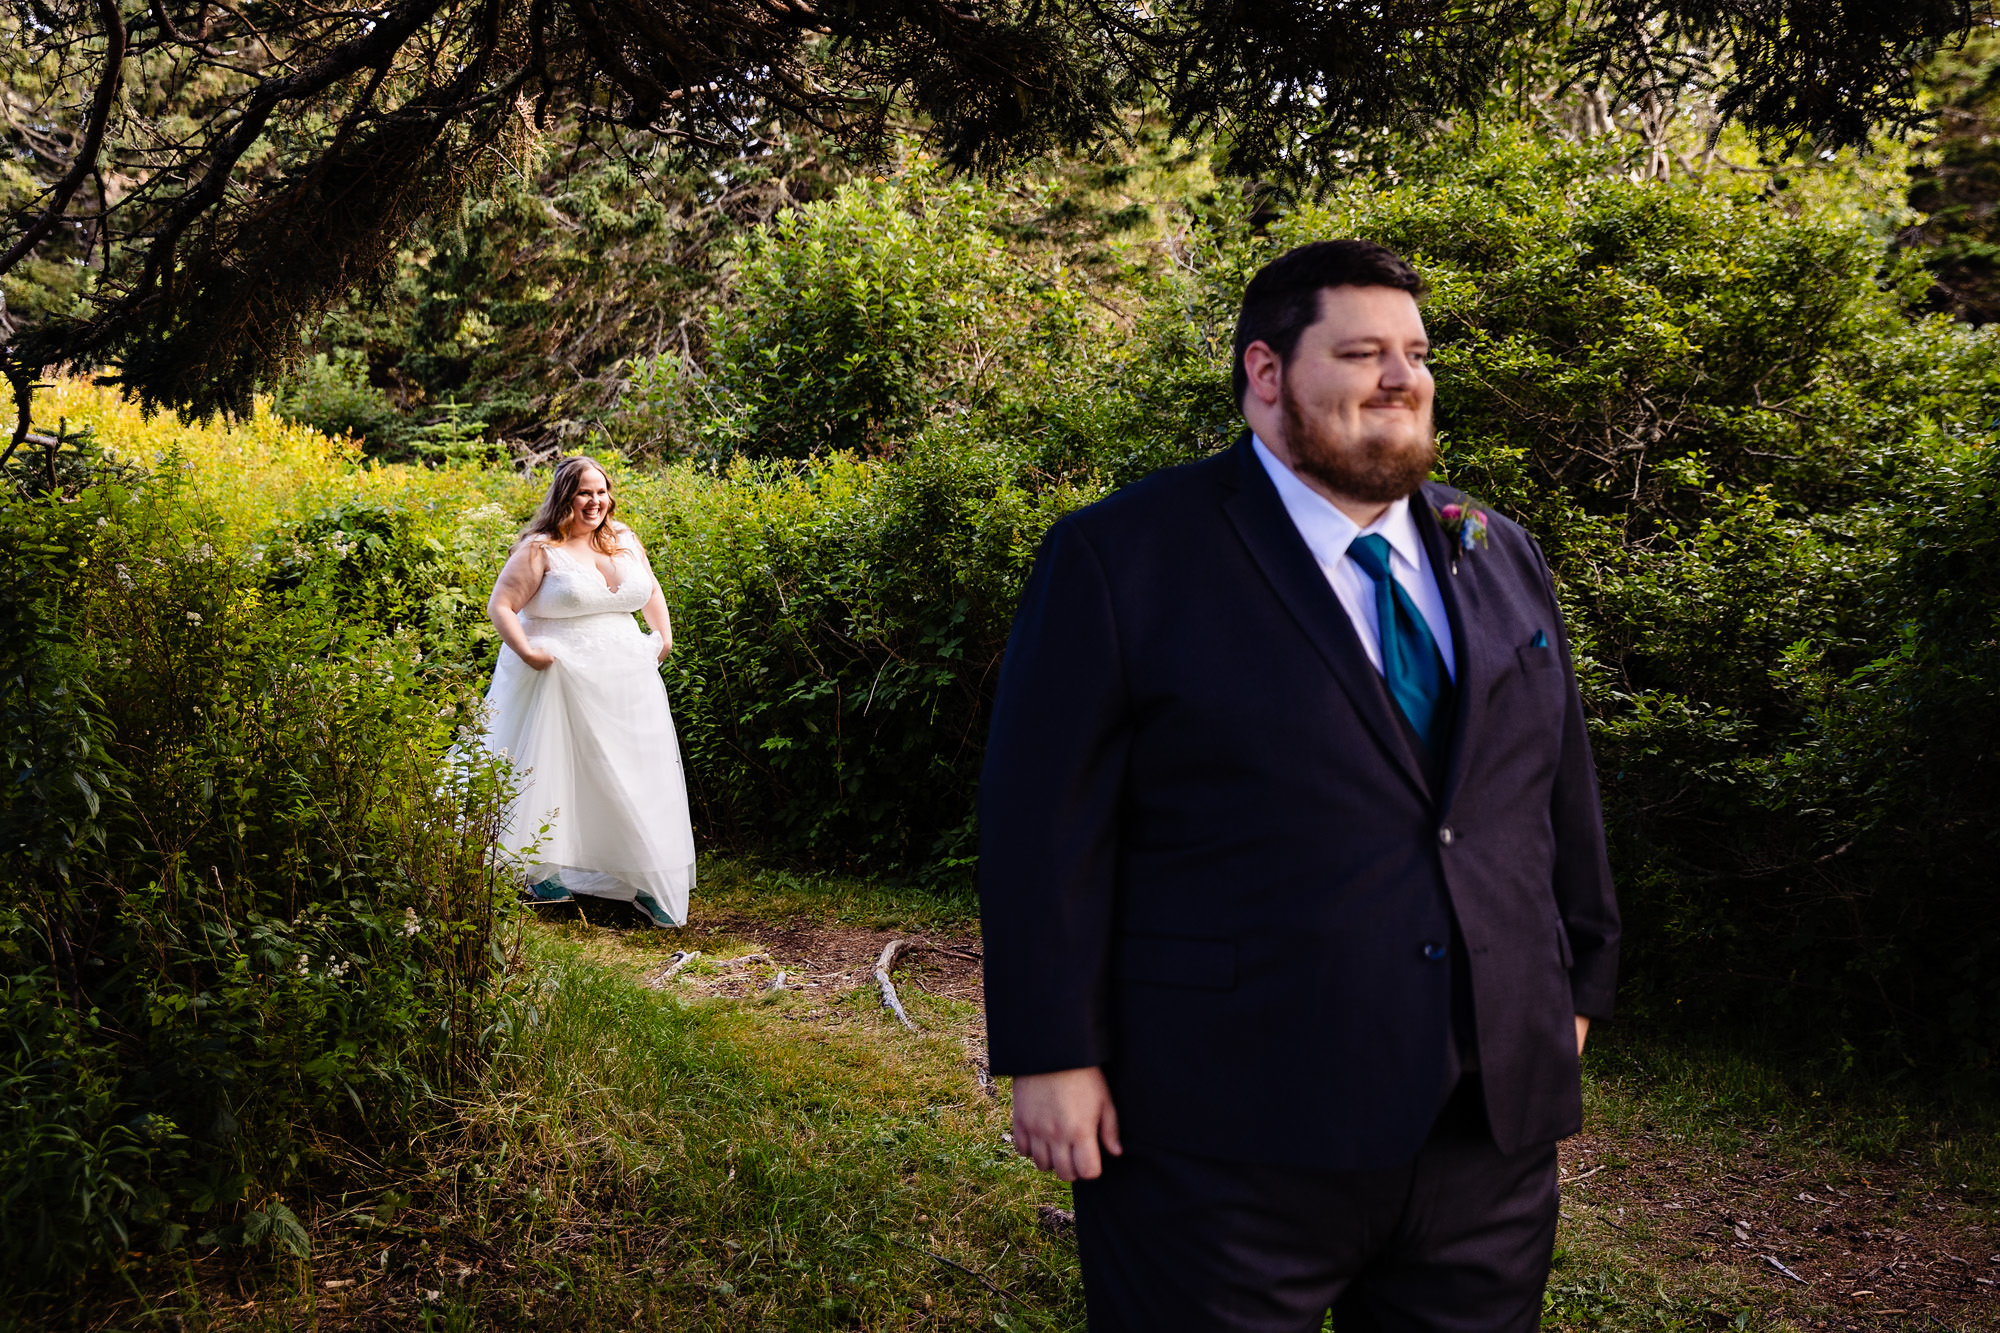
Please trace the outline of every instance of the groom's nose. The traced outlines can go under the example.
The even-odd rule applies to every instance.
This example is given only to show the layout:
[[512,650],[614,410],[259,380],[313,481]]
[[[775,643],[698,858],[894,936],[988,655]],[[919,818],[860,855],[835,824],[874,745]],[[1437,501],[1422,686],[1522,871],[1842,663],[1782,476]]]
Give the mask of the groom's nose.
[[1378,383],[1383,390],[1414,390],[1422,373],[1421,368],[1413,364],[1400,349],[1391,349],[1384,352],[1379,361],[1380,371]]

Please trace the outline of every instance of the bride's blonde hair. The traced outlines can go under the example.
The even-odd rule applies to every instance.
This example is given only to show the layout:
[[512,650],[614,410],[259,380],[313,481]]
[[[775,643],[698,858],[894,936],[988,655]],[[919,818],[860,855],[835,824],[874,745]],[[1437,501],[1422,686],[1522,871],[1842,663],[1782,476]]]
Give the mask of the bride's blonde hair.
[[[522,530],[519,540],[525,542],[540,536],[559,542],[564,539],[563,526],[571,513],[586,470],[595,470],[603,477],[608,492],[612,486],[608,471],[589,456],[576,455],[564,458],[556,464],[549,489],[537,510]],[[591,534],[591,543],[600,553],[616,555],[622,551],[612,519],[616,506],[615,496],[607,501],[605,516]]]

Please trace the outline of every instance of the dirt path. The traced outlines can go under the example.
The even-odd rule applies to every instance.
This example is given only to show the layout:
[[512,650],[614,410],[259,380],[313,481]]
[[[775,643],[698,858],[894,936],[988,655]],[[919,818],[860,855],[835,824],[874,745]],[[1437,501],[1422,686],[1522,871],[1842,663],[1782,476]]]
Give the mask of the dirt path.
[[1566,1214],[1616,1231],[1626,1247],[1644,1249],[1655,1266],[1677,1271],[1720,1264],[1737,1270],[1746,1288],[1759,1289],[1807,1326],[1860,1331],[1935,1327],[2000,1328],[2000,1244],[1960,1189],[1942,1189],[1912,1167],[1840,1159],[1831,1154],[1811,1165],[1778,1164],[1757,1136],[1738,1154],[1691,1153],[1685,1145],[1643,1131],[1581,1134],[1561,1146]]
[[[894,932],[853,927],[778,923],[752,916],[723,913],[703,917],[677,932],[680,948],[711,954],[765,953],[770,962],[676,977],[672,984],[695,994],[743,998],[768,985],[777,971],[783,970],[785,988],[820,993],[829,1003],[802,1011],[798,1020],[833,1026],[859,1021],[853,1008],[830,1003],[859,988],[877,989],[872,970],[886,945],[899,938],[916,946],[900,955],[892,978],[899,989],[972,1006],[968,1021],[953,1024],[982,1087],[990,1088],[985,1061],[985,1039],[980,940],[974,935],[949,932]],[[659,977],[664,969],[655,967],[642,982]]]

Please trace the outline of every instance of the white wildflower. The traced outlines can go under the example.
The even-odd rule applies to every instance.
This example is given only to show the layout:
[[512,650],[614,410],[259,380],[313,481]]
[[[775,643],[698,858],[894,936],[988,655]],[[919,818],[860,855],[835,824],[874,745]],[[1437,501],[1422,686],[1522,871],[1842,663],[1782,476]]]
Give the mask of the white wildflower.
[[309,962],[308,955],[301,953],[297,955],[296,966],[296,973],[302,977],[309,975]]
[[402,933],[407,937],[412,937],[420,933],[422,926],[413,907],[406,907],[404,913],[404,920],[402,926]]
[[199,625],[203,623],[203,616],[198,612],[190,610],[184,613],[188,622],[195,625]]

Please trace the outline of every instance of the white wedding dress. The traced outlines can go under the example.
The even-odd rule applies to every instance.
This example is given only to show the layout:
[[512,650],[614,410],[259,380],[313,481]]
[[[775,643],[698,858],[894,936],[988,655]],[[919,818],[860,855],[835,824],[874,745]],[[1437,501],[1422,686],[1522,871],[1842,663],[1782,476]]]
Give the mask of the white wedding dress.
[[634,902],[658,926],[685,923],[695,857],[683,770],[664,684],[657,668],[658,639],[633,619],[653,593],[655,582],[642,556],[627,552],[612,561],[620,579],[615,591],[594,562],[545,543],[546,575],[519,615],[530,644],[557,659],[539,672],[503,645],[487,697],[486,745],[511,760],[520,783],[500,846],[515,858],[540,898],[573,893]]

